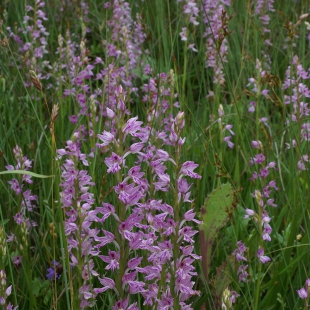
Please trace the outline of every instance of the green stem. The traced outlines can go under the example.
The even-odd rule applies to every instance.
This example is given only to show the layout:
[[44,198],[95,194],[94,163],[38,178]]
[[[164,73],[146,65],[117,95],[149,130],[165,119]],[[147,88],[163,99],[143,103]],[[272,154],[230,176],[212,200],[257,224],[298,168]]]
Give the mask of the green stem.
[[259,261],[258,271],[257,273],[257,277],[255,293],[255,298],[254,305],[253,309],[256,310],[258,309],[258,304],[260,297],[259,299],[260,295],[260,282],[261,282],[260,280],[262,267],[262,263]]
[[[177,265],[177,261],[180,256],[180,251],[178,241],[179,229],[180,213],[179,215],[180,209],[179,211],[180,208],[178,200],[178,194],[177,190],[178,186],[177,184],[177,180],[175,180],[174,199],[173,207],[174,213],[174,219],[177,224],[175,231],[175,234],[172,235],[173,257],[173,270],[171,270],[171,275],[170,290],[171,294],[173,297],[174,301],[174,305],[173,309],[175,310],[179,310],[180,308],[180,303],[178,294],[175,293],[175,285],[176,275]],[[179,171],[179,166],[180,150],[178,146],[176,149],[175,163],[176,161],[176,170]]]
[[[260,298],[260,287],[261,281],[262,263],[260,259],[258,261],[259,266],[258,264],[257,276],[254,300],[254,305],[253,309],[256,310],[258,309],[258,305]],[[259,240],[259,250],[262,246],[262,237],[263,233],[262,228],[262,222],[263,208],[259,206],[258,223],[258,228],[259,232],[258,236]]]
[[[182,84],[183,98],[186,98],[186,94],[185,89],[187,77],[187,43],[185,40],[184,47],[184,54],[183,71],[183,77]],[[185,111],[185,107],[183,104],[182,109],[182,111]],[[184,102],[182,99],[182,103]]]
[[[115,283],[119,294],[119,297],[123,299],[127,297],[126,291],[123,291],[123,276],[124,276],[129,255],[129,248],[126,244],[126,241],[121,235],[117,229],[115,234],[116,240],[119,245],[120,249],[119,271],[116,277]],[[120,142],[118,147],[116,151],[119,156],[123,156],[125,147],[123,141],[124,136],[122,130],[122,121],[124,121],[124,115],[121,114],[120,118],[121,120],[118,125],[119,137]],[[126,207],[123,202],[119,201],[118,204],[118,208],[116,205],[116,211],[120,221],[120,223],[124,222],[126,217]],[[116,173],[116,179],[118,185],[122,180],[123,172],[121,170]]]

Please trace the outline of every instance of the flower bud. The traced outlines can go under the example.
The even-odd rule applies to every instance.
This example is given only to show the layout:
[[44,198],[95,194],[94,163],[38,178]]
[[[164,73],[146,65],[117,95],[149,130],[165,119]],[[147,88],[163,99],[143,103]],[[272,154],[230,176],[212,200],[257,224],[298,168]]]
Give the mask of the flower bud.
[[1,286],[5,287],[6,285],[6,275],[4,270],[1,270],[0,273],[0,280]]
[[222,308],[223,310],[226,309],[224,310],[232,309],[231,306],[232,308],[232,303],[230,297],[230,290],[227,288],[226,288],[223,293],[222,298]]
[[258,140],[258,141],[253,140],[251,143],[251,144],[253,148],[262,149],[263,147],[262,143],[260,143],[262,142]]

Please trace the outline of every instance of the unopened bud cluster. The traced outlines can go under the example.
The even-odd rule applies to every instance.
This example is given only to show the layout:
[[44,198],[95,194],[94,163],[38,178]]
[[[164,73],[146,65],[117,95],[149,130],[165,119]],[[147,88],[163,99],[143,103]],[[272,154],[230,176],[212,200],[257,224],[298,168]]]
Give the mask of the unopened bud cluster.
[[3,264],[5,260],[6,254],[6,246],[5,235],[3,229],[2,225],[1,227],[0,225],[0,252],[1,264]]
[[[4,270],[0,270],[0,305],[3,306],[7,304],[6,300],[8,296],[10,296],[12,288],[12,286],[8,286],[10,287],[6,288],[6,274]],[[6,309],[13,309],[11,304],[9,302]]]
[[21,225],[21,232],[22,240],[22,244],[26,249],[28,246],[28,239],[27,241],[28,236],[28,232],[26,224],[26,221],[23,221]]

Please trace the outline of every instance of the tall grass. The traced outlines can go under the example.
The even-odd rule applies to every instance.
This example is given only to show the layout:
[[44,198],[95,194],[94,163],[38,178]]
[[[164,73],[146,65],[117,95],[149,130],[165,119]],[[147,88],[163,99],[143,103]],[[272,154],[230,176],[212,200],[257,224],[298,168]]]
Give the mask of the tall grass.
[[[0,301],[5,310],[15,306],[24,309],[208,309],[308,309],[309,247],[309,116],[308,99],[310,26],[309,1],[273,1],[269,0],[225,1],[192,0],[170,1],[81,1],[77,0],[25,1],[0,3],[0,271]],[[179,259],[197,257],[192,263],[187,293],[178,288]],[[121,196],[120,182],[139,186],[139,199],[130,202]],[[119,160],[120,170],[106,161],[113,152],[126,159],[126,164]],[[130,182],[130,169],[139,166],[144,175]],[[178,185],[181,179],[192,184],[187,198]],[[136,130],[125,129],[129,119],[136,117],[141,121]],[[180,225],[191,208],[199,220]],[[186,175],[184,163],[191,161],[199,164],[195,171]],[[152,240],[152,245],[134,245],[133,238],[139,236],[146,242]],[[150,266],[160,266],[156,276],[148,278]],[[114,235],[113,242],[103,246],[108,232]],[[129,271],[127,263],[133,257],[139,261]],[[131,150],[132,143],[142,142],[141,150]],[[181,255],[183,250],[192,245],[193,253]],[[72,181],[66,170],[81,176]],[[111,139],[101,136],[106,130],[116,139]],[[187,239],[185,227],[195,232]],[[116,285],[102,283],[112,278]],[[214,218],[214,223],[208,223],[208,216]],[[112,204],[116,211],[107,212]]]

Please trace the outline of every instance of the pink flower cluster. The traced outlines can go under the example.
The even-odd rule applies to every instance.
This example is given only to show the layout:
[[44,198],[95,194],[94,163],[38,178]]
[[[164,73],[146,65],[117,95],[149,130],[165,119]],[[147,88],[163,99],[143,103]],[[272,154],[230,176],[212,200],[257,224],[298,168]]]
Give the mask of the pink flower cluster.
[[[20,205],[17,205],[13,212],[14,212],[13,218],[16,224],[21,227],[24,234],[24,239],[28,235],[30,230],[38,224],[32,219],[29,216],[36,207],[38,199],[36,195],[33,195],[31,189],[25,189],[26,184],[32,184],[33,182],[31,175],[25,174],[21,174],[19,178],[14,178],[8,182],[11,188],[15,193],[18,198],[19,196]],[[31,169],[32,161],[28,159],[28,157],[23,155],[22,151],[20,147],[16,145],[13,149],[13,154],[16,161],[16,165],[7,165],[6,169],[10,171],[19,170],[23,170],[27,171]],[[16,242],[20,247],[24,243],[21,237],[19,241],[12,230],[9,238],[8,238],[7,242]]]
[[[49,54],[47,47],[49,34],[44,25],[48,19],[43,9],[45,2],[40,0],[36,0],[34,6],[27,5],[26,8],[27,15],[24,16],[23,24],[22,27],[15,29],[7,28],[8,36],[14,39],[15,43],[19,44],[19,53],[24,56],[19,59],[19,66],[20,70],[24,66],[36,72],[39,80],[49,80],[51,77],[51,73],[47,73],[51,67],[48,60],[43,60],[45,54]],[[27,87],[31,85],[30,79],[24,83]],[[51,87],[50,83],[47,88]]]
[[[292,66],[289,66],[286,72],[286,78],[283,84],[283,89],[287,91],[287,93],[284,97],[284,104],[291,106],[291,113],[288,118],[287,123],[289,124],[293,123],[300,124],[299,131],[299,141],[296,141],[294,138],[286,143],[288,149],[295,148],[297,147],[298,142],[302,144],[300,145],[307,144],[310,140],[310,125],[308,120],[310,109],[309,110],[307,99],[310,98],[310,91],[306,83],[310,76],[307,70],[304,69],[297,56],[295,55],[292,61]],[[307,170],[309,159],[308,154],[301,154],[297,164],[299,170]]]
[[203,19],[206,26],[206,30],[204,35],[206,38],[206,68],[213,68],[214,72],[214,80],[213,80],[215,84],[224,85],[225,81],[223,63],[227,61],[228,47],[228,43],[226,38],[222,38],[223,26],[226,30],[227,26],[222,24],[222,20],[221,17],[225,9],[225,6],[231,5],[229,0],[224,1],[220,0],[212,1],[214,0],[203,0],[203,7],[200,9],[203,15]]
[[[150,123],[156,119],[161,126],[155,129],[139,120],[137,116],[128,118],[129,112],[126,108],[127,96],[122,86],[113,87],[115,101],[109,101],[106,107],[106,115],[109,120],[105,125],[106,129],[97,136],[100,141],[96,144],[97,148],[87,156],[81,152],[82,142],[89,140],[88,136],[78,131],[74,134],[74,141],[68,141],[66,149],[58,150],[59,157],[69,157],[62,166],[63,174],[61,202],[66,211],[67,217],[65,228],[68,241],[72,267],[83,266],[83,271],[89,269],[80,289],[81,308],[92,306],[95,302],[97,295],[109,290],[113,291],[117,299],[115,306],[125,303],[129,308],[136,309],[136,304],[128,305],[128,297],[132,294],[139,294],[143,296],[145,305],[157,306],[161,309],[178,305],[183,309],[192,309],[186,302],[189,297],[200,293],[195,291],[193,277],[197,275],[193,263],[200,257],[194,253],[194,237],[197,233],[189,223],[201,223],[195,217],[195,212],[191,209],[183,212],[183,204],[190,202],[191,186],[187,179],[202,177],[193,171],[199,166],[190,160],[180,164],[181,150],[186,138],[181,136],[184,125],[184,113],[180,112],[174,117],[169,113],[171,106],[178,107],[177,102],[171,102],[171,88],[168,83],[171,76],[160,74],[157,81],[151,79],[149,84],[144,86],[145,95],[144,100],[152,106],[156,104],[156,114],[151,107],[148,119]],[[88,188],[94,185],[86,171],[77,169],[79,162],[87,166],[94,156],[101,158],[106,167],[106,173],[118,181],[113,188],[113,194],[118,203],[102,202],[100,207],[93,208],[94,200]],[[92,258],[88,263],[86,257],[99,257],[105,265],[106,272],[101,276],[95,270]],[[173,206],[156,197],[169,192],[175,197]],[[103,287],[93,288],[90,280],[93,276],[97,277]],[[117,230],[109,231],[109,223],[113,223]],[[172,147],[173,157],[163,148]],[[168,173],[168,167],[174,171],[172,175]]]

